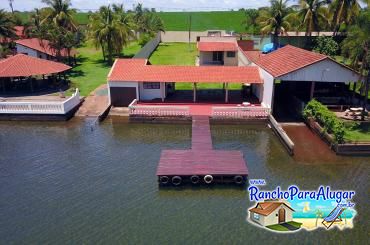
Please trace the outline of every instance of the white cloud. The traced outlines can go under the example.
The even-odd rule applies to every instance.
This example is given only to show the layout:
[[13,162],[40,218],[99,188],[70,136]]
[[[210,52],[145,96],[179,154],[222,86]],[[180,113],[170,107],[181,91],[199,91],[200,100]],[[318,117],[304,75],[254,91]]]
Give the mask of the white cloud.
[[[143,6],[149,8],[155,8],[159,11],[180,11],[185,10],[189,11],[214,10],[224,10],[244,8],[256,8],[269,5],[269,0],[252,0],[248,1],[242,0],[71,0],[73,8],[84,10],[97,9],[102,5],[117,3],[121,4],[124,3],[125,8],[131,8],[139,2],[143,3]],[[15,10],[23,11],[26,10],[31,10],[35,8],[39,8],[45,6],[40,0],[14,0],[13,6]],[[9,5],[7,0],[0,0],[0,9],[5,9],[10,10]]]

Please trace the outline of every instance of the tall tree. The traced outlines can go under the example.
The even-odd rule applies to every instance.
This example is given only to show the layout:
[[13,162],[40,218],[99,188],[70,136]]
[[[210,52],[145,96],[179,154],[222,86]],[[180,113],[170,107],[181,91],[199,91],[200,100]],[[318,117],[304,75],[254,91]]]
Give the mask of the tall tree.
[[259,22],[261,26],[261,32],[263,35],[272,33],[273,37],[274,48],[276,49],[279,45],[279,34],[287,32],[291,27],[290,23],[289,18],[291,18],[292,10],[287,6],[288,0],[270,0],[271,5],[266,12],[266,10],[261,10],[259,18]]
[[313,31],[317,31],[316,32],[321,30],[320,25],[320,23],[329,23],[329,20],[326,18],[327,14],[326,15],[327,9],[323,7],[329,2],[326,0],[300,0],[300,10],[298,11],[297,16],[300,20],[301,22],[301,26],[305,28],[306,34],[306,36],[311,36]]
[[359,71],[363,78],[362,81],[362,85],[360,89],[361,93],[364,97],[363,103],[363,107],[362,120],[364,120],[365,111],[367,106],[370,84],[370,27],[370,13],[369,8],[360,14],[357,19],[355,24],[350,27],[346,38],[342,44],[342,51],[345,56],[349,58],[351,62],[351,66],[355,69]]
[[129,31],[127,26],[121,22],[119,16],[113,12],[110,6],[102,6],[97,13],[91,15],[89,27],[90,31],[90,37],[94,43],[97,48],[100,47],[102,48],[104,60],[107,57],[109,64],[112,64],[113,54],[118,53],[122,50],[123,46],[127,44],[129,40],[129,36],[127,34]]
[[[341,24],[346,24],[347,26],[351,24],[358,15],[360,11],[361,7],[358,0],[334,0],[331,5],[331,9],[333,12],[332,26],[335,34],[340,30]],[[360,2],[366,2],[366,0],[364,0]]]
[[77,26],[75,23],[73,16],[75,14],[75,10],[74,10],[70,8],[71,4],[70,0],[43,0],[41,1],[49,6],[45,9],[46,15],[42,22],[42,24],[46,23],[46,22],[50,23],[54,23],[56,26],[65,28],[71,31],[75,31],[77,30]]
[[244,25],[245,25],[246,30],[251,30],[252,34],[256,34],[258,28],[258,23],[257,18],[258,20],[259,13],[257,9],[246,9],[245,12],[245,20],[241,23]]
[[11,38],[11,39],[16,37],[16,33],[14,27],[14,22],[12,16],[10,16],[10,14],[6,12],[2,9],[0,9],[0,37],[3,38]]
[[14,14],[13,4],[14,0],[7,0],[9,1],[9,5],[11,9],[12,14]]

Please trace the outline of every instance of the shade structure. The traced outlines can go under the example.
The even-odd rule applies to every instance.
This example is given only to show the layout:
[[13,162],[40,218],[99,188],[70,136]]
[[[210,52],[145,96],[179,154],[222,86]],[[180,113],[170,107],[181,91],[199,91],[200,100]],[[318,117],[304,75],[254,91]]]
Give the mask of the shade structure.
[[0,77],[27,77],[39,75],[53,74],[62,72],[73,68],[62,63],[52,61],[33,57],[27,55],[21,54],[16,55],[0,61]]

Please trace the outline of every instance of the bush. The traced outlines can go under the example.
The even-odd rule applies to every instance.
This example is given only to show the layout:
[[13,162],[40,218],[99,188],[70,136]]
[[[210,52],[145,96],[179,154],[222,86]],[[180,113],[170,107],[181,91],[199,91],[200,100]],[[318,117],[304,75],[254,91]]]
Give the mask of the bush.
[[306,106],[303,112],[303,116],[306,120],[307,119],[311,117],[317,121],[324,129],[324,131],[334,135],[335,142],[338,143],[344,143],[345,126],[343,122],[339,119],[337,118],[335,114],[326,107],[319,102],[313,99]]
[[317,38],[315,42],[314,51],[318,52],[325,55],[332,56],[336,55],[339,49],[339,45],[338,44],[332,37],[321,36]]

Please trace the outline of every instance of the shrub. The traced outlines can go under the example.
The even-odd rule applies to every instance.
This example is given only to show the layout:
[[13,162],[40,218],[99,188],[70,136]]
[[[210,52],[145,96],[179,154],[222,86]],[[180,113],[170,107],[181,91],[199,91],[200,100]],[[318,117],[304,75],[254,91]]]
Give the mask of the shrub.
[[315,43],[314,50],[315,51],[325,55],[332,56],[336,55],[339,49],[339,45],[338,44],[332,37],[321,36],[317,38]]
[[303,116],[306,120],[307,119],[311,117],[319,123],[324,129],[324,131],[334,135],[335,142],[338,143],[343,143],[344,139],[345,130],[345,126],[343,122],[339,119],[337,118],[335,114],[326,107],[319,102],[314,99],[313,98],[306,106],[303,112]]

